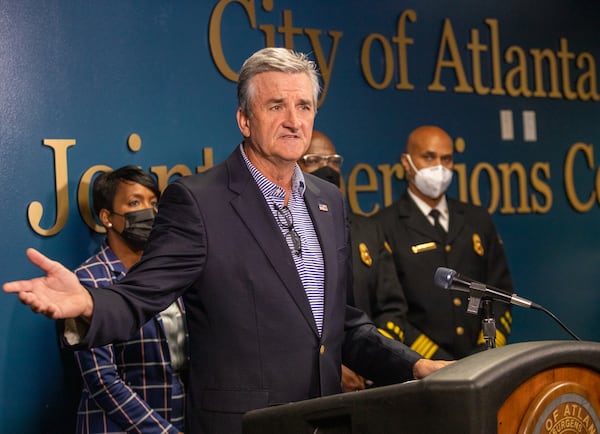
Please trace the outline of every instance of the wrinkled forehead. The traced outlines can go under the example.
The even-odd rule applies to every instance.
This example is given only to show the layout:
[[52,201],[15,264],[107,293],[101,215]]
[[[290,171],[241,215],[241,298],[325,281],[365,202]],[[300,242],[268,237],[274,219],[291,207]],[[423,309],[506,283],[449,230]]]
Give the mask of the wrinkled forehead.
[[288,97],[305,101],[310,104],[314,103],[313,89],[311,83],[310,78],[306,73],[300,72],[291,72],[293,73],[274,71],[267,71],[256,74],[251,80],[249,88],[254,97],[273,99],[278,99]]

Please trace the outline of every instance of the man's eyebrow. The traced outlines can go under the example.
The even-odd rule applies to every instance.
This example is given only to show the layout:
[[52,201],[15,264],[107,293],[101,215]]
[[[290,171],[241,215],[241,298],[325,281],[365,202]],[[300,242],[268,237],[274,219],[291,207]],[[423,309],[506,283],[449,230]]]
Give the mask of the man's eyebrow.
[[[279,104],[285,104],[287,99],[283,98],[271,98],[266,101],[266,105]],[[312,99],[307,99],[301,98],[296,105],[306,105],[311,107],[312,108],[313,107],[313,103]]]
[[284,102],[284,99],[282,98],[272,98],[268,100],[267,99],[267,104],[280,104]]

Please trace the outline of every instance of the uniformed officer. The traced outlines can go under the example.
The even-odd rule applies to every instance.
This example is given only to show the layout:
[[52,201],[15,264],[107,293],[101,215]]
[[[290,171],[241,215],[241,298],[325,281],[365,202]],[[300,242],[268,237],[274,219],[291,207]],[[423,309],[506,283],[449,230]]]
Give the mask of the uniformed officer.
[[[405,343],[425,357],[435,359],[457,359],[489,347],[482,333],[483,308],[467,313],[468,293],[441,289],[434,285],[433,278],[437,267],[447,267],[481,282],[510,291],[512,283],[503,246],[490,216],[486,209],[449,198],[445,194],[453,175],[453,143],[451,137],[443,130],[435,126],[420,126],[408,136],[405,153],[400,157],[408,183],[408,189],[399,200],[379,212],[376,217],[381,224],[388,242],[392,249],[395,266],[405,299],[408,324],[403,330]],[[509,304],[494,302],[492,315],[487,316],[495,322],[495,346],[505,345],[511,329],[511,312]]]

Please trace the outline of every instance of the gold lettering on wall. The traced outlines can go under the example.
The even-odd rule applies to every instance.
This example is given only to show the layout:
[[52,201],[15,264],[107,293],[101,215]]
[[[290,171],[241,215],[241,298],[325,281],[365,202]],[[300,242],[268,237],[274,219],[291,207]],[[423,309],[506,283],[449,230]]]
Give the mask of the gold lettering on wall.
[[[372,33],[365,38],[361,46],[360,60],[363,77],[372,88],[380,90],[388,87],[392,81],[394,68],[395,67],[392,46],[388,40],[384,35],[377,33]],[[408,69],[408,61],[407,46],[414,44],[414,39],[406,37],[406,20],[416,22],[416,14],[414,10],[408,9],[399,16],[397,23],[397,34],[390,39],[397,45],[398,75],[398,81],[395,87],[400,90],[413,90],[414,86],[409,82]],[[371,67],[372,47],[375,41],[381,48],[383,55],[384,70],[383,77],[379,82],[375,78]]]
[[96,174],[108,172],[114,169],[105,165],[95,165],[86,170],[81,177],[79,183],[77,192],[78,202],[78,208],[81,216],[86,225],[95,232],[102,233],[106,232],[105,228],[102,225],[98,224],[93,215],[91,208],[90,191],[91,181]]
[[322,48],[319,37],[322,31],[315,29],[305,29],[305,32],[311,42],[311,46],[313,47],[315,59],[319,68],[323,84],[320,96],[319,95],[318,106],[321,106],[325,100],[328,91],[331,78],[338,45],[343,33],[338,31],[330,31],[328,34],[332,41],[329,58],[325,57],[323,48]]
[[167,186],[171,177],[176,176],[188,176],[192,174],[191,170],[185,165],[181,164],[178,164],[168,169],[167,166],[151,166],[150,172],[155,174],[157,178],[159,189],[162,193]]
[[[573,100],[578,99],[585,101],[592,100],[596,101],[600,100],[597,83],[597,69],[595,59],[590,53],[584,52],[578,54],[569,50],[567,38],[560,38],[560,48],[557,52],[550,48],[533,48],[528,50],[516,45],[507,47],[503,58],[506,63],[506,73],[502,78],[502,69],[499,25],[497,19],[486,19],[490,42],[489,46],[483,43],[478,29],[471,29],[469,41],[462,52],[471,57],[471,70],[469,75],[462,58],[458,42],[450,20],[445,18],[434,73],[434,79],[428,87],[430,91],[443,92],[447,89],[443,82],[448,81],[448,74],[442,79],[442,72],[446,69],[453,71],[456,84],[453,88],[454,92],[500,95],[508,94],[512,97],[529,97]],[[483,74],[482,65],[490,65],[489,74]],[[487,75],[491,76],[491,83],[484,83],[483,77]],[[529,73],[533,78],[533,88],[529,83]],[[471,83],[467,80],[470,75]]]
[[[561,98],[562,95],[559,89],[558,80],[558,72],[556,58],[550,49],[538,50],[540,49],[531,49],[530,52],[532,56],[533,64],[535,89],[533,93],[533,97],[540,97]],[[550,94],[545,89],[543,75],[546,70],[547,72],[546,76],[550,85]],[[543,67],[547,64],[547,68]]]
[[[512,97],[561,98],[566,100],[599,101],[596,60],[590,52],[577,53],[570,50],[567,38],[559,38],[559,50],[551,48],[524,48],[518,45],[502,48],[499,21],[493,18],[485,18],[486,32],[474,27],[470,29],[468,42],[461,42],[461,35],[456,35],[450,18],[444,18],[442,25],[442,31],[433,68],[433,78],[426,90],[434,92],[447,92],[447,83],[452,83],[452,91],[459,93],[473,93],[479,95],[508,95]],[[279,37],[283,40],[283,47],[294,49],[296,38],[306,35],[321,75],[323,84],[318,106],[323,105],[331,83],[337,53],[343,32],[338,30],[324,30],[294,25],[292,9],[281,10],[281,25],[257,23],[256,0],[219,0],[213,8],[209,21],[209,50],[218,71],[228,80],[237,81],[239,75],[227,60],[222,39],[227,17],[226,10],[232,3],[241,6],[248,21],[248,30],[262,32],[265,47],[281,45]],[[417,46],[417,41],[407,36],[407,23],[417,23],[417,13],[411,8],[400,12],[396,25],[396,34],[389,38],[378,31],[365,35],[358,54],[363,77],[370,87],[377,90],[384,90],[391,86],[396,68],[399,74],[394,88],[401,91],[411,91],[415,89],[409,78],[408,46]],[[261,4],[264,11],[273,12],[274,0],[264,0]],[[327,56],[321,35],[329,36],[329,52]],[[373,65],[380,65],[382,71],[374,71]],[[394,47],[398,54],[394,58]]]
[[408,71],[408,62],[407,45],[414,45],[414,39],[406,37],[406,21],[407,19],[414,23],[417,16],[414,10],[409,9],[402,12],[397,22],[397,34],[392,39],[393,42],[397,44],[398,50],[398,66],[399,80],[396,85],[396,89],[403,90],[411,90],[415,87],[409,82]]
[[[502,191],[503,205],[500,211],[502,214],[529,213],[531,209],[528,204],[528,189],[527,174],[523,164],[516,162],[511,164],[505,163],[499,164],[498,167],[502,175]],[[512,195],[511,180],[513,179],[513,175],[515,175],[519,194],[518,197],[519,201],[519,205],[516,211],[512,203]]]
[[393,203],[394,199],[392,193],[392,182],[393,178],[400,180],[404,179],[405,173],[403,166],[399,163],[393,164],[395,165],[383,164],[377,166],[381,174],[382,179],[383,197],[383,206],[386,207]]
[[[495,166],[488,162],[478,162],[471,171],[465,163],[455,163],[454,168],[459,200],[483,206],[491,213],[499,212],[504,215],[518,214],[547,213],[552,209],[554,196],[550,185],[551,171],[550,162],[533,162],[529,170],[523,162],[502,162]],[[351,168],[347,179],[342,178],[341,192],[347,197],[349,205],[353,212],[364,215],[372,215],[393,203],[400,194],[393,191],[396,184],[404,179],[405,173],[400,163],[378,165],[374,167],[366,163],[359,163]],[[593,146],[579,142],[570,147],[564,161],[564,186],[568,202],[577,212],[589,212],[596,203],[600,204],[600,169],[594,166]],[[57,216],[54,225],[49,228],[41,228],[41,222],[44,209],[42,203],[35,201],[30,203],[27,210],[29,223],[36,233],[43,236],[52,236],[64,228],[69,213],[68,172],[67,149],[76,144],[76,139],[43,139],[43,145],[53,149],[55,178],[55,189]],[[82,220],[91,229],[102,234],[104,230],[95,219],[91,209],[90,186],[96,174],[112,170],[108,165],[94,165],[83,171],[76,190],[78,209]],[[149,171],[155,175],[161,191],[176,177],[192,175],[192,170],[186,164],[176,164],[172,166],[160,165],[151,166]],[[202,148],[203,162],[194,168],[196,173],[201,173],[214,166],[213,148]],[[136,134],[132,134],[127,142],[129,151],[138,152],[141,148],[141,138]],[[465,139],[458,136],[454,141],[455,152],[460,155],[466,151]],[[586,171],[575,167],[581,156],[591,175],[591,181],[585,179]],[[379,196],[363,209],[365,201],[379,194]]]
[[223,77],[231,81],[236,82],[238,78],[238,73],[233,70],[226,59],[221,40],[223,14],[227,6],[232,3],[237,3],[243,7],[247,14],[251,28],[256,28],[256,21],[254,0],[219,0],[215,6],[211,14],[209,22],[209,46],[212,58],[218,70]]
[[500,183],[496,172],[494,168],[490,163],[483,162],[476,165],[472,173],[471,172],[470,184],[471,200],[473,204],[484,206],[482,203],[479,187],[481,173],[486,172],[488,176],[490,186],[489,190],[490,194],[490,199],[487,208],[490,213],[494,213],[498,206],[500,197]]
[[[264,47],[276,46],[276,32],[283,36],[283,47],[294,50],[294,36],[306,35],[311,45],[310,52],[314,54],[315,60],[322,79],[322,90],[318,102],[319,107],[323,103],[326,97],[335,61],[336,54],[343,32],[331,30],[325,32],[319,29],[296,27],[293,23],[293,11],[287,9],[282,11],[282,25],[277,27],[271,24],[262,24],[258,26],[264,37]],[[248,19],[250,29],[257,29],[256,12],[256,5],[254,0],[219,0],[213,9],[209,21],[209,49],[214,62],[218,70],[224,78],[236,82],[240,76],[230,65],[226,59],[222,41],[222,31],[226,8],[233,3],[239,4],[244,10]],[[330,39],[331,45],[327,56],[320,37],[322,33],[326,33]],[[264,11],[270,12],[273,8],[273,1],[262,1]]]
[[214,166],[214,162],[213,149],[209,147],[205,148],[203,148],[202,152],[204,164],[196,167],[196,173],[201,173],[209,169]]
[[[362,210],[359,205],[358,198],[358,194],[362,192],[374,192],[378,191],[378,187],[377,176],[374,170],[370,165],[363,163],[358,163],[352,170],[349,176],[347,188],[348,200],[352,210],[360,214],[369,215],[375,214],[380,208],[379,204],[375,204],[370,210]],[[367,178],[367,184],[358,184],[358,176],[363,171]]]
[[505,60],[510,64],[515,65],[505,74],[505,85],[508,95],[515,97],[521,96],[525,97],[529,97],[533,94],[529,87],[529,83],[527,63],[527,57],[525,52],[521,47],[515,46],[510,46],[505,53]]
[[550,166],[548,162],[536,162],[531,169],[531,184],[536,193],[540,193],[545,200],[543,205],[539,202],[536,195],[532,194],[531,197],[532,206],[531,211],[537,213],[546,213],[551,209],[553,202],[553,196],[552,191],[549,185],[541,179],[540,174],[541,173],[546,181],[550,179]]
[[584,203],[578,195],[575,186],[574,174],[576,172],[574,168],[575,162],[575,158],[578,153],[582,153],[588,169],[593,169],[593,147],[594,146],[579,142],[572,145],[567,154],[564,164],[564,185],[568,201],[575,210],[581,212],[587,212],[592,208],[597,198],[597,194],[594,190],[588,193],[587,198]]
[[[362,44],[361,53],[361,63],[363,75],[368,84],[373,88],[379,90],[387,88],[392,80],[393,74],[393,55],[391,47],[384,35],[374,33],[368,36]],[[371,48],[374,41],[378,42],[383,52],[384,62],[384,73],[381,81],[377,81],[372,71],[370,58],[371,54]]]
[[[44,210],[42,203],[36,201],[29,203],[27,211],[29,224],[36,233],[43,236],[51,236],[56,234],[64,228],[69,213],[68,168],[67,149],[76,144],[76,139],[44,139],[42,144],[53,149],[53,158],[55,177],[55,191],[57,215],[54,225],[47,229],[41,227],[41,221]],[[104,228],[95,220],[91,207],[90,188],[93,179],[97,174],[113,170],[114,169],[106,165],[94,165],[84,171],[77,185],[77,204],[80,215],[84,223],[93,231],[101,233],[105,232]],[[192,172],[186,165],[178,164],[170,168],[166,166],[155,166],[150,168],[150,172],[155,173],[161,192],[165,188],[173,176],[190,176]],[[214,165],[212,148],[206,148],[202,150],[204,162],[196,167],[196,174],[205,171]],[[138,152],[141,148],[141,138],[138,134],[134,133],[129,136],[127,143],[128,149],[133,152]]]
[[[443,27],[441,40],[436,63],[433,82],[426,88],[431,91],[445,91],[446,87],[441,84],[441,75],[443,68],[449,68],[454,70],[455,76],[458,83],[454,88],[455,92],[473,93],[473,89],[468,83],[452,25],[450,19],[445,19]],[[449,59],[445,58],[449,55]]]
[[584,52],[579,55],[576,63],[577,67],[584,70],[577,80],[577,96],[583,101],[593,100],[598,102],[600,99],[600,95],[598,92],[596,63],[594,57],[589,53]]
[[46,230],[40,225],[44,209],[41,202],[35,201],[30,203],[27,210],[28,221],[33,230],[39,235],[50,236],[57,234],[64,226],[67,220],[69,207],[68,192],[68,179],[67,152],[68,148],[76,144],[75,139],[43,139],[43,145],[49,147],[53,150],[54,156],[55,189],[56,199],[56,217],[54,225]]

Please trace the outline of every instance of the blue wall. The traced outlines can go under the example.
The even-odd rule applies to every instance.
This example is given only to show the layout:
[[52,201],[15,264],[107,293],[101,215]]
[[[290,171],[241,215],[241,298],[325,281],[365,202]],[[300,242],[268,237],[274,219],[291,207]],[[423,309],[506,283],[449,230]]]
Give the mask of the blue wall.
[[[315,127],[329,135],[345,157],[344,172],[352,205],[365,213],[385,205],[403,191],[403,181],[384,174],[396,164],[408,132],[422,123],[442,125],[456,140],[458,172],[450,192],[490,208],[504,241],[518,294],[549,308],[583,339],[600,340],[596,319],[600,314],[599,220],[600,212],[600,95],[598,89],[600,50],[600,4],[591,1],[535,0],[472,2],[465,0],[386,0],[327,2],[314,0],[230,1],[62,1],[5,0],[0,5],[0,198],[3,205],[0,282],[39,275],[23,254],[31,246],[73,268],[94,251],[101,236],[86,225],[88,180],[101,168],[135,164],[160,174],[162,182],[223,160],[241,139],[235,123],[235,75],[246,56],[269,43],[311,53],[320,64],[326,86]],[[61,433],[61,375],[53,322],[30,312],[15,297],[1,293],[0,304],[0,433]],[[570,338],[559,326],[541,312],[515,308],[512,342]],[[510,167],[522,170],[523,178],[502,175]],[[353,185],[371,183],[371,191],[355,192]],[[512,120],[513,137],[503,135]],[[43,208],[36,216],[34,202]]]

